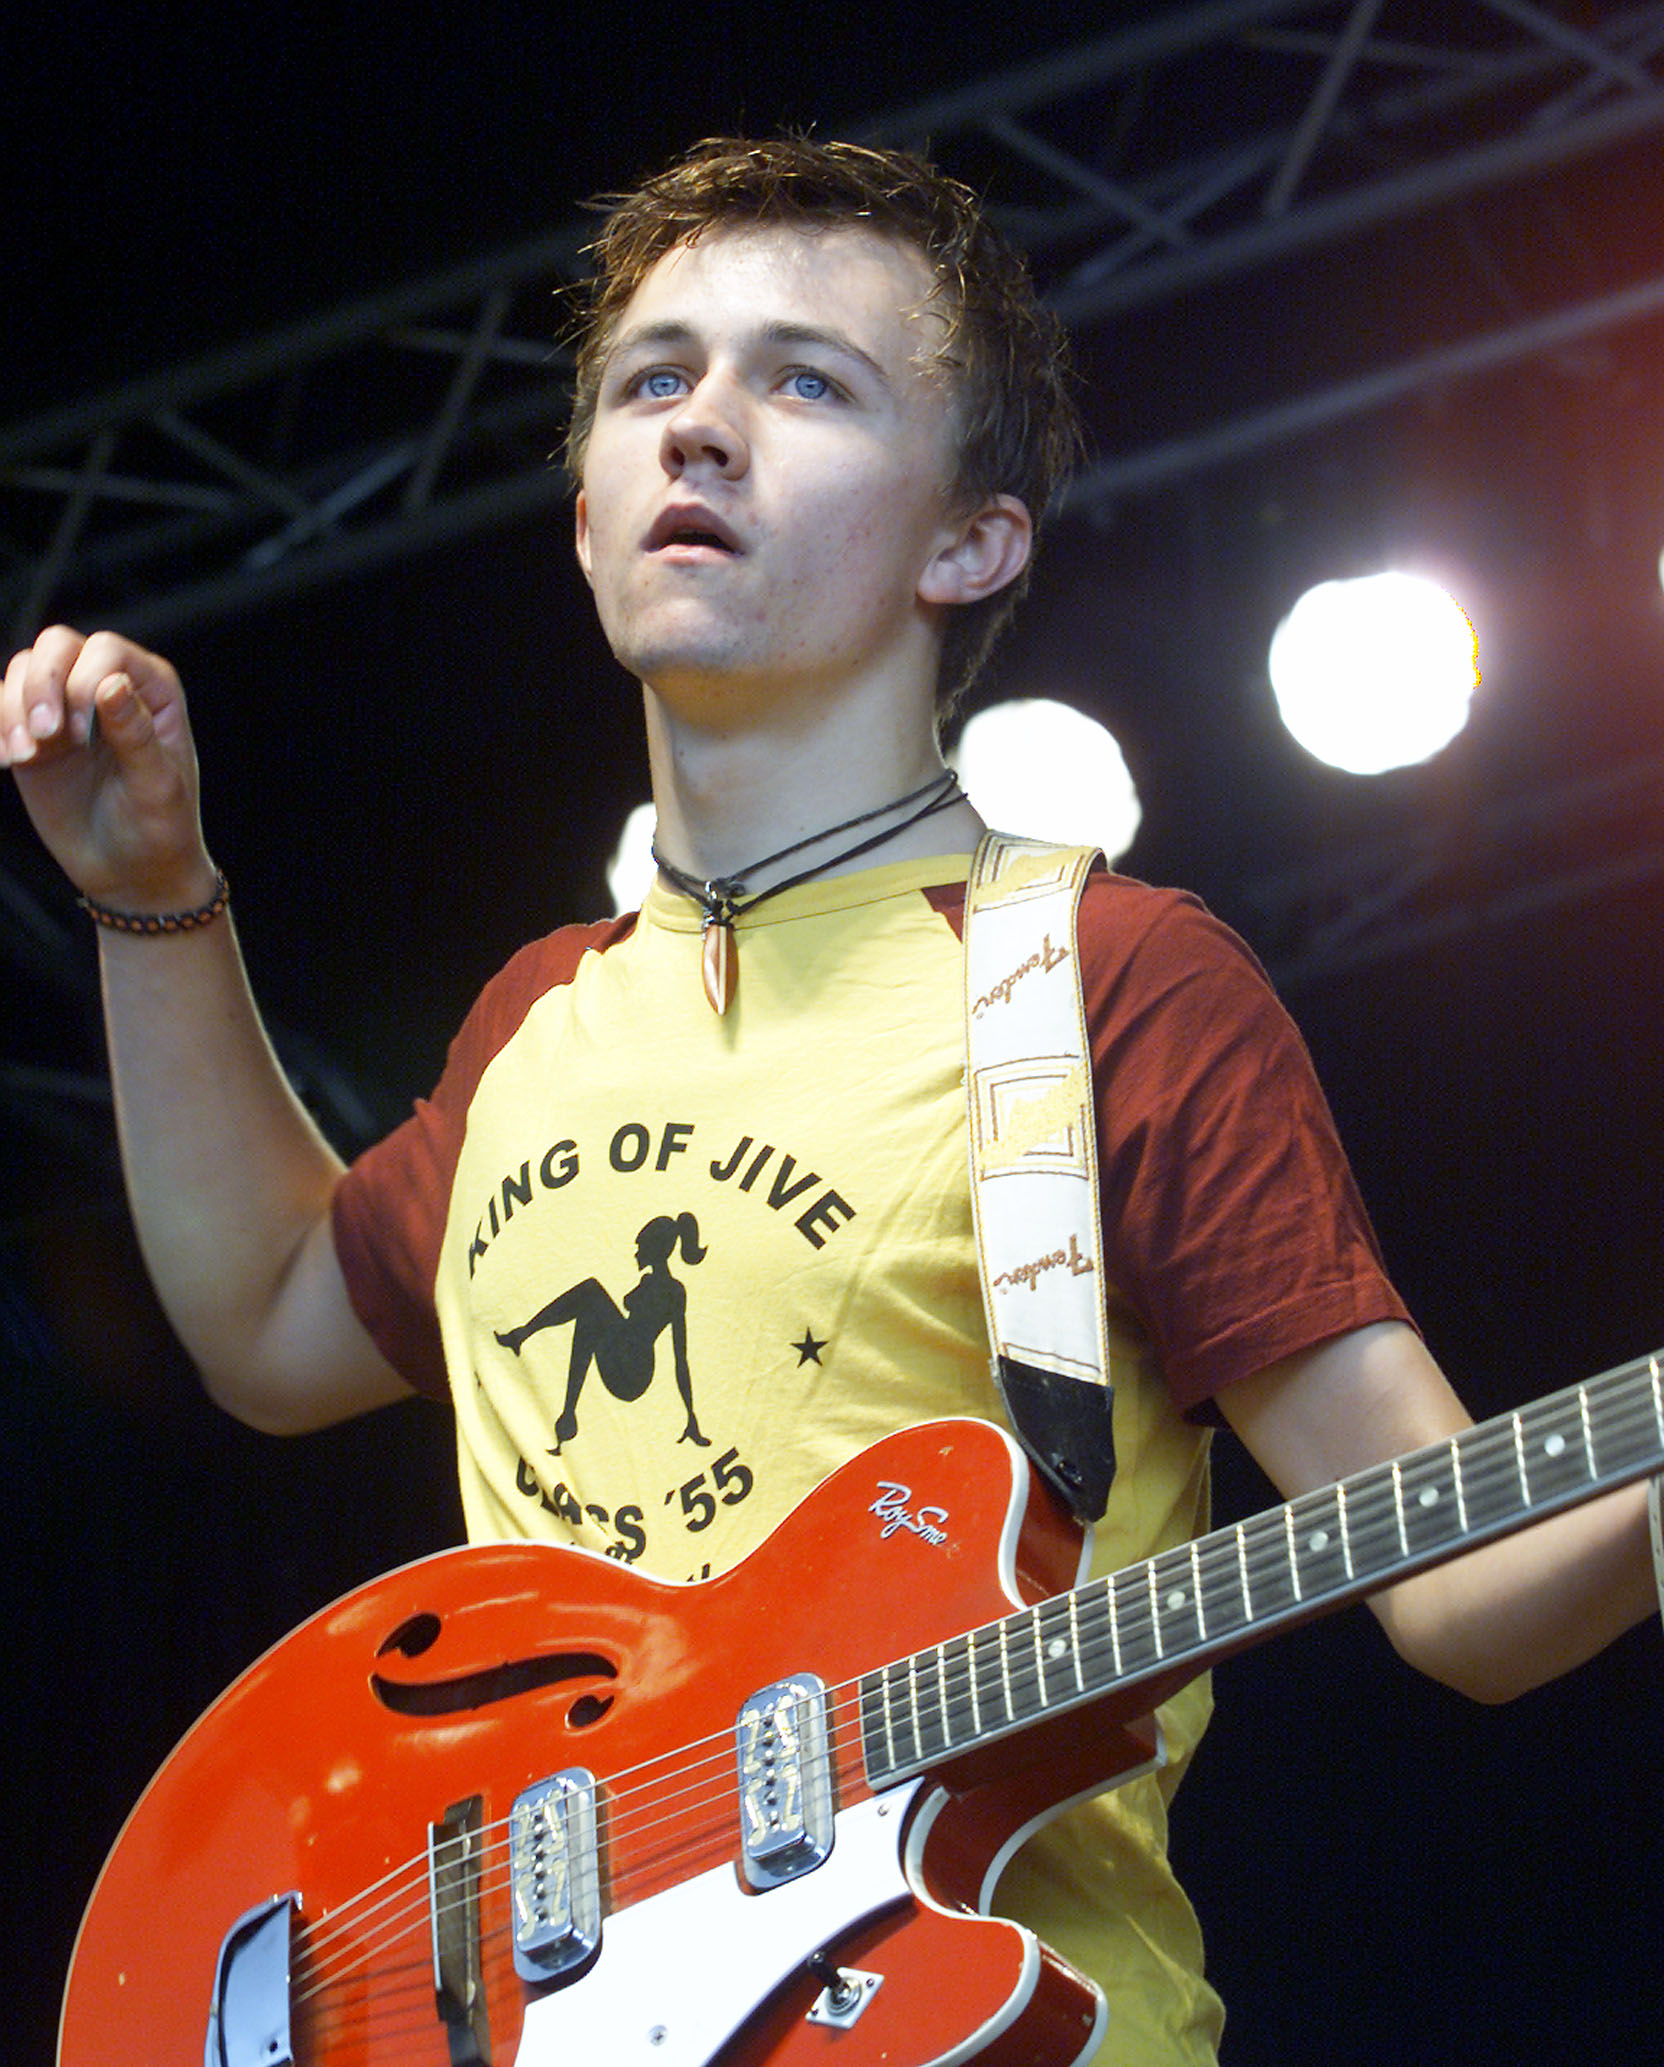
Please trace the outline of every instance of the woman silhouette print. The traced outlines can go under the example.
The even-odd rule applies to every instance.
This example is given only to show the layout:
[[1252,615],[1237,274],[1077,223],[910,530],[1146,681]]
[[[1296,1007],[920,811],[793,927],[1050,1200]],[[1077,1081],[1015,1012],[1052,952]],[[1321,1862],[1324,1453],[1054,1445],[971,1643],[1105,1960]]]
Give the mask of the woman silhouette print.
[[699,1241],[696,1215],[686,1211],[675,1218],[664,1214],[645,1223],[636,1236],[635,1261],[644,1274],[624,1298],[621,1311],[600,1281],[590,1276],[557,1296],[522,1326],[496,1335],[496,1340],[519,1356],[524,1341],[539,1330],[571,1321],[574,1325],[565,1401],[555,1423],[553,1455],[578,1432],[577,1407],[580,1394],[592,1366],[613,1398],[626,1403],[642,1397],[655,1375],[657,1338],[670,1330],[676,1382],[688,1420],[679,1440],[709,1447],[694,1414],[686,1335],[686,1289],[667,1267],[679,1243],[684,1263],[698,1264],[707,1253]]

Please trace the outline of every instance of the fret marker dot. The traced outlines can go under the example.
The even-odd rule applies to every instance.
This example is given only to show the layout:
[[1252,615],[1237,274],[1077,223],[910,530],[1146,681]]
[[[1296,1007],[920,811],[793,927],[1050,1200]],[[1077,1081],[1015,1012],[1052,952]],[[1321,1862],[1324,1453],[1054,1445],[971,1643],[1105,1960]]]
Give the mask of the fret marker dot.
[[1170,1611],[1176,1611],[1184,1607],[1187,1597],[1183,1590],[1174,1590],[1167,1595],[1165,1604]]
[[1430,1508],[1437,1504],[1440,1496],[1437,1488],[1429,1486],[1422,1489],[1419,1495],[1419,1504],[1424,1508]]
[[1566,1446],[1566,1439],[1562,1434],[1555,1432],[1546,1439],[1543,1446],[1545,1453],[1551,1457],[1557,1457],[1564,1453]]
[[1047,1646],[1047,1657],[1053,1660],[1059,1659],[1066,1655],[1067,1649],[1066,1641],[1060,1637],[1054,1637]]
[[1330,1539],[1328,1533],[1324,1530],[1320,1529],[1312,1533],[1308,1540],[1308,1548],[1313,1552],[1319,1552],[1326,1548]]

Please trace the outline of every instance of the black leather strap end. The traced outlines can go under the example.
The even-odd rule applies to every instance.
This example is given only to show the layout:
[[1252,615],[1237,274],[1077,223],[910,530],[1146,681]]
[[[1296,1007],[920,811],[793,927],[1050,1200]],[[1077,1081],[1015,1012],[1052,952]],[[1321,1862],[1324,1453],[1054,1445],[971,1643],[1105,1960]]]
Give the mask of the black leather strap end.
[[1037,1470],[1080,1522],[1091,1523],[1100,1520],[1106,1508],[1115,1466],[1112,1426],[1113,1394],[1109,1387],[1040,1369],[1002,1355],[997,1362],[998,1381],[1012,1427]]

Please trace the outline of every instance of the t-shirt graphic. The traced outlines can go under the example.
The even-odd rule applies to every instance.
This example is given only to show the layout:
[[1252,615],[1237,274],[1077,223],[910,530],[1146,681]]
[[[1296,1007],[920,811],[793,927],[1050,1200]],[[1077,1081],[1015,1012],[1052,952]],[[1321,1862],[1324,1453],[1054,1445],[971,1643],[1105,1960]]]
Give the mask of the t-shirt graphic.
[[578,1433],[577,1407],[587,1376],[594,1370],[613,1399],[627,1404],[641,1398],[656,1376],[658,1339],[669,1331],[676,1382],[688,1419],[680,1440],[710,1447],[695,1418],[687,1343],[686,1288],[668,1269],[679,1243],[683,1263],[698,1264],[705,1258],[695,1214],[685,1213],[656,1216],[641,1227],[636,1237],[635,1260],[644,1273],[618,1306],[598,1279],[588,1276],[554,1298],[521,1326],[496,1333],[496,1340],[518,1355],[527,1338],[546,1328],[573,1323],[565,1398],[554,1426],[553,1456]]

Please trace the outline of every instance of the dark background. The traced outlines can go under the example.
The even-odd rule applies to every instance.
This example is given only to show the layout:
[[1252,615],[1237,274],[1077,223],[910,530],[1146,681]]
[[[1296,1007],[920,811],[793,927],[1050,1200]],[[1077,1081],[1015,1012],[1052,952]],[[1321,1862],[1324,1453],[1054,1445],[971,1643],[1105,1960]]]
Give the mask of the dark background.
[[[1663,1341],[1664,884],[1636,862],[1637,823],[1591,808],[1525,831],[1521,801],[1656,764],[1664,747],[1658,547],[1664,542],[1664,413],[1656,322],[1415,399],[1058,526],[1024,620],[980,695],[1054,693],[1106,719],[1122,738],[1147,810],[1130,871],[1199,889],[1264,954],[1311,1043],[1401,1287],[1474,1411],[1493,1413]],[[827,132],[1121,20],[1138,9],[1030,7],[965,24],[915,8],[608,10],[572,29],[536,7],[343,7],[252,26],[143,6],[120,15],[74,4],[4,32],[4,417],[30,412],[539,232],[703,133],[813,121]],[[458,1536],[446,1423],[419,1406],[297,1444],[251,1436],[204,1405],[136,1273],[103,1113],[51,1095],[50,1073],[99,1067],[89,942],[46,983],[18,981],[3,1010],[8,1055],[43,1091],[5,1151],[8,1798],[16,1811],[5,2056],[45,2061],[76,1916],[127,1804],[189,1719],[267,1642],[350,1583]],[[1352,1614],[1237,1663],[1220,1676],[1221,1713],[1175,1814],[1175,1845],[1206,1927],[1234,2065],[1655,2060],[1664,1656],[1652,1625],[1584,1673],[1501,1711],[1476,1711],[1395,1666],[1367,1615]],[[598,642],[558,516],[503,529],[382,573],[182,632],[168,646],[192,690],[212,847],[231,877],[255,985],[302,1079],[319,1056],[357,1085],[372,1134],[430,1083],[475,988],[523,938],[603,905],[603,866],[624,808],[647,793],[635,697]],[[1228,289],[1195,294],[1082,338],[1084,393],[1098,451],[1130,450],[1220,407],[1253,408],[1381,346],[1446,335],[1450,310],[1478,296],[1504,314],[1659,270],[1663,185],[1652,143]],[[1397,554],[1446,570],[1479,624],[1484,684],[1470,731],[1430,765],[1367,784],[1317,768],[1280,732],[1263,672],[1268,634],[1306,582]],[[1290,884],[1431,848],[1443,933],[1342,967],[1313,965]],[[74,912],[6,795],[0,862],[67,924]],[[1220,1443],[1220,1512],[1264,1504],[1268,1490]]]

